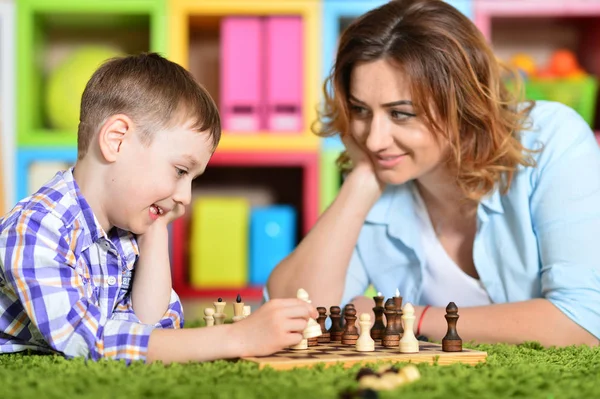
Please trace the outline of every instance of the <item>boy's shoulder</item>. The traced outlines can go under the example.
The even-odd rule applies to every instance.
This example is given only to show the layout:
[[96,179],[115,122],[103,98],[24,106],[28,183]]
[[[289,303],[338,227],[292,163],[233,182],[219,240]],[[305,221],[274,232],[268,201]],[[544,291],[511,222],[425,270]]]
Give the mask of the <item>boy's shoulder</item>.
[[72,174],[70,170],[59,172],[48,182],[37,191],[31,195],[18,202],[13,209],[8,212],[4,217],[0,218],[0,234],[2,234],[7,230],[17,227],[33,220],[40,224],[43,221],[47,224],[64,231],[71,229],[82,217],[82,208],[79,203],[76,191],[72,183]]

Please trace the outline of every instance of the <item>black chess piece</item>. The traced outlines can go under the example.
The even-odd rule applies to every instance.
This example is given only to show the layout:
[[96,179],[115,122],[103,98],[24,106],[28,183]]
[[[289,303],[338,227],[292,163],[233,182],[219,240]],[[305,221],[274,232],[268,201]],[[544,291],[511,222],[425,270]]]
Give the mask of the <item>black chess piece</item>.
[[442,351],[447,352],[462,352],[462,340],[458,334],[456,325],[459,317],[458,312],[458,308],[454,302],[450,302],[446,308],[446,313],[445,317],[448,325],[447,333],[442,340]]
[[340,327],[341,309],[339,306],[330,306],[330,314],[331,326],[329,330],[330,336],[330,340],[333,342],[340,342],[342,338],[343,329]]
[[324,307],[317,307],[317,310],[319,314],[317,321],[321,328],[322,335],[318,337],[318,343],[329,343],[331,339],[329,331],[326,328],[325,324],[327,317],[327,309]]
[[395,303],[393,298],[389,298],[385,304],[385,309],[384,313],[386,317],[386,328],[383,335],[382,342],[383,347],[398,347],[400,338],[398,331],[396,331],[395,326],[396,326],[395,319],[397,317],[397,313],[395,307]]
[[372,308],[375,316],[375,321],[370,331],[370,335],[373,340],[378,341],[382,339],[385,329],[385,325],[383,321],[384,308],[383,306],[383,297],[379,296],[374,297],[375,303],[375,307]]
[[346,321],[344,330],[342,336],[342,344],[349,345],[355,345],[359,335],[356,325],[357,316],[356,315],[356,310],[353,304],[347,304],[345,312],[345,319]]

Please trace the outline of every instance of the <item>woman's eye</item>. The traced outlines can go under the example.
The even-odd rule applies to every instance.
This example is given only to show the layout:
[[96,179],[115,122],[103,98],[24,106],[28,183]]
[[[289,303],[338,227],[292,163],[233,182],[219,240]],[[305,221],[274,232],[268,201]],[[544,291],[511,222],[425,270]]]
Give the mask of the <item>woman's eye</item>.
[[180,168],[177,168],[176,166],[176,172],[178,177],[182,177],[186,175],[188,173],[187,171]]
[[394,120],[398,120],[401,121],[406,120],[412,117],[416,116],[417,115],[407,112],[392,110],[391,113],[391,115]]
[[350,108],[350,112],[354,115],[360,116],[364,116],[368,113],[366,109],[363,107],[355,105],[351,105]]

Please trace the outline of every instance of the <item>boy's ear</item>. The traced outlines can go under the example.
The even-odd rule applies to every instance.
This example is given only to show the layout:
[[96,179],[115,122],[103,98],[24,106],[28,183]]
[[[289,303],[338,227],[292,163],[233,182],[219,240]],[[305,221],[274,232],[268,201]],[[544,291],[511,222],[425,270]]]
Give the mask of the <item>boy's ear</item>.
[[127,133],[131,132],[133,127],[133,121],[127,116],[119,113],[108,118],[101,128],[98,135],[99,145],[100,151],[102,155],[107,162],[114,162],[121,150],[121,146],[125,138]]

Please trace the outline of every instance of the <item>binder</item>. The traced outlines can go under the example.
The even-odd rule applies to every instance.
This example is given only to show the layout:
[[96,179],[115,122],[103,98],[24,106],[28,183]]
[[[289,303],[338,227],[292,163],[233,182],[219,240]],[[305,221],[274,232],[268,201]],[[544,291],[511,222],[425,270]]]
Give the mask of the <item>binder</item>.
[[302,20],[300,16],[270,16],[264,18],[265,26],[265,65],[266,87],[265,99],[266,111],[265,116],[267,130],[278,132],[301,132],[303,128],[302,108],[303,88],[303,31]]
[[242,288],[246,286],[248,279],[248,238],[250,205],[245,198],[222,197],[207,197],[195,199],[192,208],[189,249],[190,253],[190,284],[196,288]]
[[274,205],[270,206],[252,208],[250,218],[250,275],[249,280],[252,285],[262,285],[266,284],[268,277],[277,264],[293,251],[296,244],[297,217],[295,209],[291,206],[285,205]]
[[221,39],[220,72],[220,105],[224,130],[230,132],[257,132],[262,128],[261,123],[263,111],[261,104],[263,88],[263,63],[262,58],[264,44],[263,35],[263,25],[260,17],[235,17],[223,17],[220,28]]

